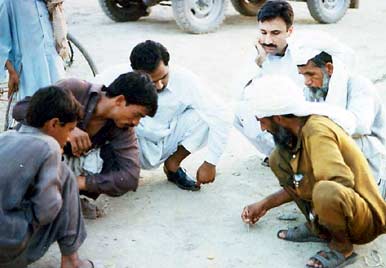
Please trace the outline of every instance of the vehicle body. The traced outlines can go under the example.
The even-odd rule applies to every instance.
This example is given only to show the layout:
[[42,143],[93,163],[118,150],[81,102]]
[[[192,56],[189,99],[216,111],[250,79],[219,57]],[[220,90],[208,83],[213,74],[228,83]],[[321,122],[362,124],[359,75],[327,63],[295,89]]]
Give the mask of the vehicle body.
[[[198,34],[212,32],[219,28],[225,17],[225,11],[229,0],[170,0],[166,1],[162,0],[99,0],[100,5],[108,17],[117,22],[132,21],[136,21],[141,17],[150,15],[150,7],[158,4],[172,7],[175,19],[180,28],[187,32]],[[299,2],[307,2],[308,7],[312,17],[316,20],[322,23],[334,23],[340,20],[349,8],[359,8],[359,0],[293,0]],[[235,9],[241,14],[247,16],[255,16],[260,8],[267,0],[230,0]]]

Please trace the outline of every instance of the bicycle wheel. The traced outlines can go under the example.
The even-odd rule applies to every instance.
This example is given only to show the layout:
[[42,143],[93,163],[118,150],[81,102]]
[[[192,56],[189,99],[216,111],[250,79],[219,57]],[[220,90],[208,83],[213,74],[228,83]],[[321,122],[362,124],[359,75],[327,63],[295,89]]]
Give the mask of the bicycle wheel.
[[73,34],[68,33],[67,38],[69,43],[70,51],[70,55],[69,60],[65,61],[64,63],[66,71],[66,77],[76,77],[81,78],[86,80],[98,74],[98,69],[95,63],[88,52],[85,48],[79,41],[79,40],[72,35]]
[[16,102],[16,94],[12,94],[9,99],[8,96],[8,92],[7,83],[5,82],[1,82],[0,85],[0,112],[1,116],[0,119],[0,123],[3,127],[2,131],[5,131],[13,128],[17,123],[12,117],[12,109],[14,105]]

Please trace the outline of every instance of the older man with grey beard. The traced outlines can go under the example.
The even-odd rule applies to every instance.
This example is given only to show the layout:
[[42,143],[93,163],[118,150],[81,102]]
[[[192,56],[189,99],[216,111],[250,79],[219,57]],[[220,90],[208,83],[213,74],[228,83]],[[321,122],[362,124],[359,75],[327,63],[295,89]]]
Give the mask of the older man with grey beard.
[[346,109],[354,115],[356,119],[356,128],[352,136],[364,154],[371,168],[382,195],[386,200],[386,176],[385,172],[386,148],[386,120],[384,108],[376,90],[371,81],[361,76],[354,76],[349,73],[343,63],[338,59],[323,51],[312,49],[302,49],[294,52],[294,60],[298,67],[299,73],[303,75],[305,85],[304,94],[307,101],[316,102],[324,102],[336,105]]

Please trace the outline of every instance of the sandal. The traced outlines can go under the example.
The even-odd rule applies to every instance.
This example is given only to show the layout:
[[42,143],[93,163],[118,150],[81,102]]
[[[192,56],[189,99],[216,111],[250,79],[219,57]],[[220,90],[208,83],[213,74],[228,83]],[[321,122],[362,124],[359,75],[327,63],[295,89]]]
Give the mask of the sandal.
[[[332,251],[320,251],[310,258],[310,260],[314,261],[319,261],[322,266],[322,268],[341,268],[347,266],[345,265],[353,264],[357,259],[358,255],[354,252],[348,257],[347,258],[341,253],[335,250],[330,250]],[[307,268],[311,267],[315,267],[314,265],[310,265],[306,265]],[[321,255],[323,252],[325,256]]]
[[[328,240],[326,239],[321,238],[313,233],[312,232],[307,226],[305,222],[304,224],[291,228],[289,228],[286,230],[279,230],[277,234],[278,238],[283,240],[295,242],[328,242]],[[284,238],[282,238],[278,235],[282,232],[285,232],[286,231],[286,234]]]

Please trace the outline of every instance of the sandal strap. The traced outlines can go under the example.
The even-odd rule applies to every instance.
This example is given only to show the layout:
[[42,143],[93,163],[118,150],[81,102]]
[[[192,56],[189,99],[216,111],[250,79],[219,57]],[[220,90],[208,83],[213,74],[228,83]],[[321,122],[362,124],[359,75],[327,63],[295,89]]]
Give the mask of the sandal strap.
[[[332,268],[337,267],[345,262],[346,260],[345,256],[339,252],[335,250],[330,250],[332,251],[320,251],[309,259],[314,260],[315,260],[319,261],[322,265],[322,268]],[[321,253],[324,253],[326,256],[321,255]]]
[[[325,242],[327,241],[321,238],[320,238],[311,231],[306,225],[306,223],[303,224],[292,228],[288,228],[287,230],[280,230],[277,234],[278,238],[289,241],[298,242]],[[279,237],[279,233],[284,232],[282,231],[286,231],[286,235],[284,239]]]

